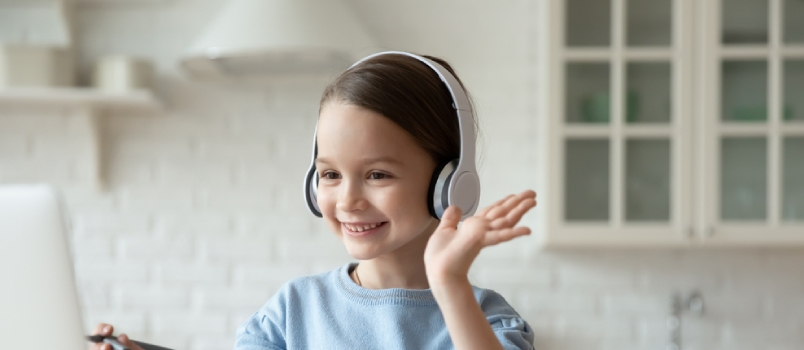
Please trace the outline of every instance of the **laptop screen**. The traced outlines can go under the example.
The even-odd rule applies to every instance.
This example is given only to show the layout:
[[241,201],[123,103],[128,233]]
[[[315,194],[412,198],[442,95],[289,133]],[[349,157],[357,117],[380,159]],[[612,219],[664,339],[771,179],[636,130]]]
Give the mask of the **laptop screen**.
[[0,190],[0,308],[0,349],[22,349],[26,348],[78,350],[88,348],[84,333],[81,310],[75,284],[72,261],[59,198],[55,190],[44,185],[1,185]]

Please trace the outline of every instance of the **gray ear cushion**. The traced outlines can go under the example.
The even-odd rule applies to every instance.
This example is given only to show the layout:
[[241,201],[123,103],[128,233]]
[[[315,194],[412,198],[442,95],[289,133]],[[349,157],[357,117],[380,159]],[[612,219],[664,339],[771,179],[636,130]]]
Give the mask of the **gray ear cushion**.
[[432,176],[428,191],[427,201],[429,213],[435,218],[440,220],[444,212],[449,205],[448,190],[452,175],[457,165],[458,161],[457,159],[438,165],[435,169]]
[[311,166],[311,168],[309,169],[305,179],[305,197],[308,207],[313,214],[321,219],[322,215],[319,207],[317,203],[317,198],[318,176],[315,166]]

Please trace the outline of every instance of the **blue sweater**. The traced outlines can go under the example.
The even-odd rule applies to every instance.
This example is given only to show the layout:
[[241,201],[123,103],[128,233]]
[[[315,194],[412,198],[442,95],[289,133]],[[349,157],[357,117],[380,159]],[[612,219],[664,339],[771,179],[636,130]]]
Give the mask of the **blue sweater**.
[[[362,288],[352,281],[348,273],[357,263],[350,263],[340,268],[320,275],[297,278],[287,283],[258,311],[237,330],[235,350],[346,349],[454,349],[442,314],[430,290],[391,289],[373,290]],[[493,330],[505,349],[533,349],[534,335],[532,329],[504,299],[501,295],[491,290],[473,287],[475,296]]]

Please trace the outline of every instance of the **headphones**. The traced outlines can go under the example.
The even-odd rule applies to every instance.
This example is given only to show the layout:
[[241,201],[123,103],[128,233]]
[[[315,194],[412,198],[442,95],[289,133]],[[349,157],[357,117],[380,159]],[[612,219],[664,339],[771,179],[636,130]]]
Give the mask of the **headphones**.
[[[370,55],[353,64],[350,69],[369,59],[384,55],[402,55],[414,58],[423,63],[436,72],[449,91],[453,101],[452,106],[456,111],[459,124],[460,136],[460,157],[438,165],[433,174],[429,186],[427,202],[430,214],[437,219],[441,219],[446,208],[452,205],[460,207],[462,214],[462,220],[474,214],[478,206],[480,194],[480,185],[475,163],[475,132],[472,107],[465,92],[454,76],[444,67],[430,59],[410,53],[398,51],[387,51]],[[305,178],[304,189],[304,194],[308,207],[315,216],[323,217],[317,202],[317,191],[319,179],[314,162],[317,156],[317,126],[314,134],[312,162]]]

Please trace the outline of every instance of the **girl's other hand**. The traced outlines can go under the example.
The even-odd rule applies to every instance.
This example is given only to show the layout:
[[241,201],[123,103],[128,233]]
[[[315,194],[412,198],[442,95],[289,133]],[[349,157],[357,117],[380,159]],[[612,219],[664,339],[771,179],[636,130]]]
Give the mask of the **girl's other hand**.
[[447,208],[440,223],[429,240],[426,248],[424,257],[428,280],[431,286],[441,284],[466,281],[469,268],[479,253],[483,248],[505,242],[517,237],[529,234],[530,228],[523,226],[516,226],[524,214],[536,205],[536,193],[530,189],[519,194],[508,196],[483,209],[471,217],[467,218],[459,228],[458,224],[462,215],[461,210],[454,205]]
[[[94,333],[94,335],[111,336],[114,330],[113,326],[105,323],[101,323],[96,326]],[[143,350],[143,349],[130,340],[126,334],[122,334],[117,337],[118,341],[123,344],[127,347],[132,350]],[[90,348],[90,350],[113,350],[112,344],[104,343],[93,343]]]

